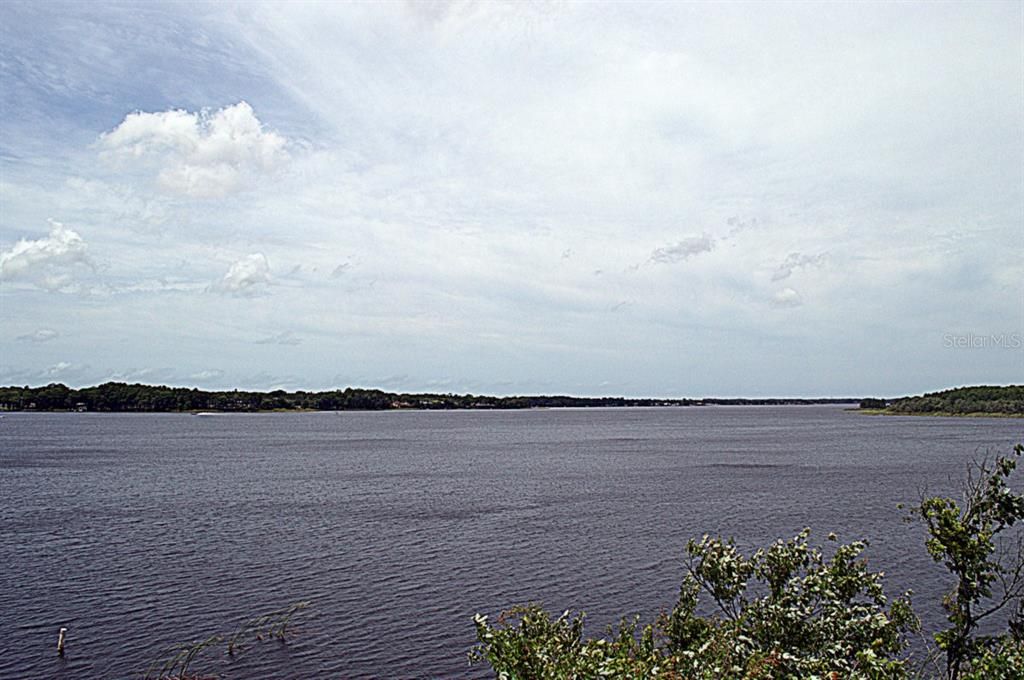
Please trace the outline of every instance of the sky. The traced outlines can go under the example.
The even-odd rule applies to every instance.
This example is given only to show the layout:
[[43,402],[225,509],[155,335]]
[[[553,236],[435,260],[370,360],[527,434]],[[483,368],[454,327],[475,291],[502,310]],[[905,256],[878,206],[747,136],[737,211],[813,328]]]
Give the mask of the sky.
[[1019,2],[895,3],[312,3],[62,3],[7,0],[0,13],[0,384],[88,386],[110,380],[221,389],[327,389],[358,385],[396,391],[653,396],[899,396],[961,385],[1024,383],[1024,4]]

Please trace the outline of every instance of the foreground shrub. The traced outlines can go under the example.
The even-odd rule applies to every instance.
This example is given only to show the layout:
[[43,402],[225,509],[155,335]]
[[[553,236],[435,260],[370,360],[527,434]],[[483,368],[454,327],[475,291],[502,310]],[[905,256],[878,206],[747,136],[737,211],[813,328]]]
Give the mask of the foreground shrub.
[[[860,542],[839,546],[830,558],[807,542],[807,529],[787,543],[781,541],[746,558],[732,543],[708,537],[688,545],[689,565],[676,607],[653,624],[640,628],[636,620],[624,622],[606,639],[583,639],[583,615],[571,618],[568,612],[554,619],[538,606],[516,607],[491,626],[486,617],[476,616],[478,644],[471,658],[489,662],[499,678],[681,677],[710,678],[829,677],[903,677],[903,661],[897,658],[905,645],[904,633],[917,624],[905,596],[889,603],[882,589],[880,574],[869,571],[860,556],[866,545]],[[696,613],[702,595],[707,596],[717,613],[706,617]]]
[[[950,625],[933,636],[942,660],[933,672],[911,666],[906,656],[908,633],[919,628],[907,593],[890,601],[883,590],[883,574],[869,570],[863,555],[867,542],[857,541],[827,550],[808,544],[809,530],[745,556],[732,541],[707,536],[687,544],[686,572],[675,608],[643,628],[637,619],[622,622],[604,638],[586,639],[583,635],[584,614],[553,617],[536,605],[514,608],[491,623],[486,616],[475,616],[477,644],[469,656],[472,662],[488,662],[500,680],[599,678],[677,678],[690,680],[804,678],[832,680],[941,677],[951,680],[1024,680],[1024,540],[1008,541],[1011,529],[1024,521],[1024,495],[1014,493],[1007,484],[1024,447],[1018,444],[1011,455],[971,465],[961,501],[942,497],[925,498],[913,511],[929,530],[925,548],[932,557],[946,566],[956,582],[944,602]],[[1006,618],[1006,631],[979,636],[979,623],[998,614]]]
[[[1024,546],[1019,530],[1014,537],[1008,533],[1024,519],[1024,495],[1013,493],[1007,482],[1024,450],[1024,445],[1017,444],[1010,456],[1000,456],[993,462],[983,461],[972,464],[962,488],[962,501],[944,497],[925,498],[913,511],[926,525],[929,533],[926,548],[935,561],[943,564],[954,578],[955,583],[943,602],[949,625],[933,637],[945,657],[947,678],[958,680],[966,673],[969,677],[1002,677],[995,674],[1003,661],[1021,658],[1020,643],[1024,629],[1021,597],[1024,592]],[[978,625],[991,617],[1014,611],[1014,605],[1017,611],[1007,619],[1007,630],[999,635],[978,635]],[[1024,664],[1016,664],[1017,678],[1024,678]],[[979,669],[990,668],[993,675],[979,674]]]
[[[678,602],[664,626],[668,654],[677,661],[672,665],[687,677],[727,677],[824,676],[834,673],[841,677],[900,677],[904,662],[897,658],[906,645],[904,633],[917,627],[907,594],[889,603],[882,586],[882,574],[870,571],[861,556],[867,544],[861,541],[839,546],[828,559],[821,548],[808,545],[809,529],[787,542],[779,541],[747,558],[729,541],[707,537],[686,546],[690,560]],[[718,613],[704,618],[696,613],[701,593],[709,596]]]

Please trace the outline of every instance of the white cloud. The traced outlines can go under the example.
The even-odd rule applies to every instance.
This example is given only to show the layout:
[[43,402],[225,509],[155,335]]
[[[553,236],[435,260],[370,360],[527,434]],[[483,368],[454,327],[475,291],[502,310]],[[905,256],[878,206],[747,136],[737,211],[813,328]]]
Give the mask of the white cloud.
[[157,158],[159,162],[157,181],[162,188],[170,192],[200,198],[217,198],[243,188],[258,174],[272,171],[287,159],[286,139],[275,132],[265,130],[249,104],[243,101],[210,114],[206,109],[195,113],[182,110],[171,110],[157,113],[141,112],[131,113],[113,130],[102,135],[99,142],[106,154],[125,159]]
[[59,335],[58,331],[48,328],[41,328],[31,333],[22,335],[17,337],[18,340],[39,343],[47,342],[56,339]]
[[827,256],[824,252],[816,255],[807,255],[795,252],[788,255],[786,259],[778,266],[772,276],[772,281],[777,281],[785,279],[791,276],[794,271],[809,266],[819,266],[825,262]]
[[190,375],[188,379],[199,382],[207,382],[219,379],[224,376],[224,371],[217,369],[206,369]]
[[9,250],[0,252],[0,280],[24,280],[48,291],[56,291],[68,288],[72,285],[75,266],[94,267],[87,253],[87,244],[78,233],[59,222],[49,220],[51,227],[48,236],[34,240],[21,239]]
[[693,256],[711,251],[714,247],[714,239],[706,233],[699,236],[693,236],[687,237],[674,244],[655,248],[650,257],[650,261],[658,263],[673,263],[685,260]]
[[17,384],[29,384],[40,385],[55,382],[63,382],[68,384],[81,383],[82,379],[94,375],[88,364],[78,364],[64,360],[43,368],[16,368],[12,366],[0,366],[0,384],[12,385]]
[[73,365],[71,362],[61,361],[45,370],[45,375],[53,377],[61,375],[67,372]]
[[756,217],[747,219],[743,219],[738,216],[732,216],[727,219],[726,223],[730,228],[728,233],[728,237],[733,237],[745,231],[758,228],[760,226],[760,222]]
[[301,344],[301,338],[297,337],[290,331],[283,331],[275,335],[255,340],[255,344],[272,344],[294,346]]
[[156,368],[158,367],[149,367],[137,368],[133,367],[123,371],[110,371],[104,381],[109,381],[133,383],[139,382],[149,384],[167,383],[173,380],[175,373],[173,369],[168,367]]
[[288,390],[301,389],[303,384],[302,380],[296,376],[292,375],[282,375],[272,374],[264,371],[256,374],[242,377],[241,380],[242,384],[251,385],[253,389],[268,390],[276,390],[281,389]]
[[212,285],[211,289],[218,292],[242,296],[252,296],[265,289],[271,283],[270,268],[266,256],[262,253],[253,253],[232,263],[223,278]]
[[802,305],[803,301],[801,295],[791,287],[787,287],[774,293],[771,299],[771,305],[775,307],[796,307]]

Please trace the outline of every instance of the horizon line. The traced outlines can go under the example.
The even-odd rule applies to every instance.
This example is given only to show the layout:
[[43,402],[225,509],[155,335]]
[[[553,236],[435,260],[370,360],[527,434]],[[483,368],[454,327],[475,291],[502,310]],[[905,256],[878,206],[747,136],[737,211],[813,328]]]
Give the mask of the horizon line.
[[[853,401],[867,398],[894,399],[915,395],[909,394],[891,397],[876,394],[853,396],[820,395],[816,396],[727,396],[720,395],[690,396],[628,396],[620,394],[582,395],[564,392],[504,394],[476,393],[477,392],[391,390],[379,387],[366,387],[353,385],[320,389],[290,388],[206,388],[193,385],[174,385],[165,383],[131,382],[115,380],[107,380],[100,383],[79,387],[73,387],[62,382],[52,382],[39,385],[2,385],[0,389],[40,389],[51,386],[61,386],[67,389],[77,391],[90,389],[109,384],[118,384],[156,388],[195,390],[202,392],[244,392],[266,394],[274,392],[297,393],[311,393],[343,391],[347,389],[379,392],[398,395],[439,395],[489,397],[502,399],[523,398],[560,397],[578,399],[612,399],[680,401],[746,400],[755,401],[784,400],[809,400]],[[972,384],[955,386],[926,391],[920,394],[926,394],[970,387],[1014,387],[1013,382],[1002,385]]]

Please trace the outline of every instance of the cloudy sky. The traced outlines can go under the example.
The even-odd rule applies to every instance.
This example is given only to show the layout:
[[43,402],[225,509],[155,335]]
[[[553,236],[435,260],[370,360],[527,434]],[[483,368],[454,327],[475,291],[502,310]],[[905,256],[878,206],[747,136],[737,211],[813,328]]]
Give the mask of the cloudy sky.
[[1024,382],[1024,5],[1018,2],[839,4],[320,3],[116,4],[7,1],[0,8],[0,384],[88,384],[116,380],[221,388],[326,388],[352,385],[401,390],[673,396],[900,395],[964,384]]

